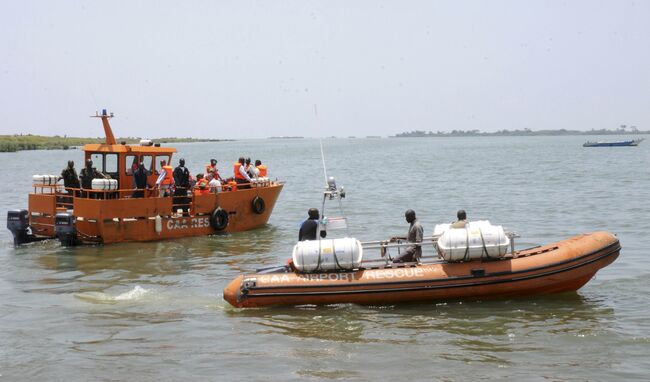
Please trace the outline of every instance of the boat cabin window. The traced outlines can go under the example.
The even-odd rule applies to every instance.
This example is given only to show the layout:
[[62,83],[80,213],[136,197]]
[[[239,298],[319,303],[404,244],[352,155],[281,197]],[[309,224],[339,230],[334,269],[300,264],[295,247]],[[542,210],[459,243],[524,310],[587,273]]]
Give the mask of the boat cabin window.
[[103,172],[103,154],[99,153],[94,153],[90,155],[90,159],[91,159],[93,163],[93,167],[97,169],[97,171]]
[[144,166],[147,171],[151,172],[155,169],[154,168],[153,156],[149,155],[142,155],[141,158],[142,163],[143,161]]
[[93,163],[93,167],[98,171],[108,175],[115,179],[118,179],[118,154],[91,153],[90,158]]
[[126,158],[125,162],[126,166],[125,171],[127,175],[133,175],[133,174],[138,167],[138,157],[135,155],[127,155]]
[[166,165],[171,165],[170,160],[171,160],[171,156],[169,155],[157,155],[156,158],[156,169],[155,174],[159,174],[159,170],[161,169],[161,161],[163,161],[163,160],[168,164]]
[[105,154],[104,165],[104,173],[112,175],[116,175],[114,177],[115,179],[118,173],[118,154]]

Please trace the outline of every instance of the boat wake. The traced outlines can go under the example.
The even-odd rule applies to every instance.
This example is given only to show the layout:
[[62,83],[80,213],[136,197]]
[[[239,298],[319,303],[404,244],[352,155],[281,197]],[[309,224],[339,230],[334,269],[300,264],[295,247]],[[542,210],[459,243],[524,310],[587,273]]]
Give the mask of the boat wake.
[[115,304],[121,302],[139,301],[145,296],[150,293],[150,291],[137,285],[131,290],[120,294],[116,296],[112,296],[106,293],[100,292],[87,292],[74,294],[74,297],[84,301],[100,304]]

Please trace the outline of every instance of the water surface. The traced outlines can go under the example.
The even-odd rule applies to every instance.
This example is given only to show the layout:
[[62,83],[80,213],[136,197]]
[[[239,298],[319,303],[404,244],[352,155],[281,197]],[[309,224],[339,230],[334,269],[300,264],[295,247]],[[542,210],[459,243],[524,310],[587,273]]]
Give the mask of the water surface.
[[[327,169],[349,193],[343,204],[354,236],[366,241],[405,233],[404,210],[413,208],[429,234],[436,223],[452,221],[458,208],[466,209],[471,219],[489,219],[521,234],[518,247],[536,246],[587,231],[608,230],[619,235],[623,248],[620,258],[576,293],[513,300],[456,302],[376,306],[339,305],[335,306],[236,310],[222,300],[222,289],[235,275],[286,261],[297,238],[298,226],[310,206],[320,207],[324,181],[318,140],[299,139],[177,144],[193,173],[215,156],[223,172],[229,172],[234,159],[242,155],[265,161],[272,175],[287,182],[268,225],[255,231],[154,243],[62,248],[55,240],[14,248],[9,230],[0,230],[0,380],[234,380],[466,380],[505,378],[511,380],[647,380],[650,367],[649,279],[650,271],[650,145],[646,142],[635,148],[582,148],[584,137],[473,137],[469,138],[324,139]],[[69,159],[82,163],[80,150],[3,153],[0,217],[4,223],[7,209],[26,206],[32,173],[59,173]]]

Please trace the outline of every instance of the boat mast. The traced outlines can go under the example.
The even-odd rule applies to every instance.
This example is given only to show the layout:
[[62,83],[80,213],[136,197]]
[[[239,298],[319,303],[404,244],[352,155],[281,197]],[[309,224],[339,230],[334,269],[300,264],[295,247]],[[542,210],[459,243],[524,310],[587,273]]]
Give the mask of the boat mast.
[[116,141],[111,128],[108,119],[114,117],[113,111],[108,116],[107,110],[103,108],[101,116],[97,111],[95,116],[90,116],[93,118],[101,118],[103,126],[105,132],[106,142],[107,145],[115,145]]

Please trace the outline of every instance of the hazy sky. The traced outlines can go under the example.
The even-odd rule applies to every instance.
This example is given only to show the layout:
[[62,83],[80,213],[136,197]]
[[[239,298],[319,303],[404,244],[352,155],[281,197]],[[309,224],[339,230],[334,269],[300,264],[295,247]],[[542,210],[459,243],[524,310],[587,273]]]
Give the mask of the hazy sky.
[[221,138],[262,138],[274,135],[331,136],[391,135],[413,129],[430,130],[569,129],[616,128],[623,123],[650,130],[650,1],[163,1],[1,1],[0,8],[0,134],[25,133],[54,135],[103,136],[100,122],[87,117],[104,106],[117,115],[111,122],[116,136],[187,136]]

